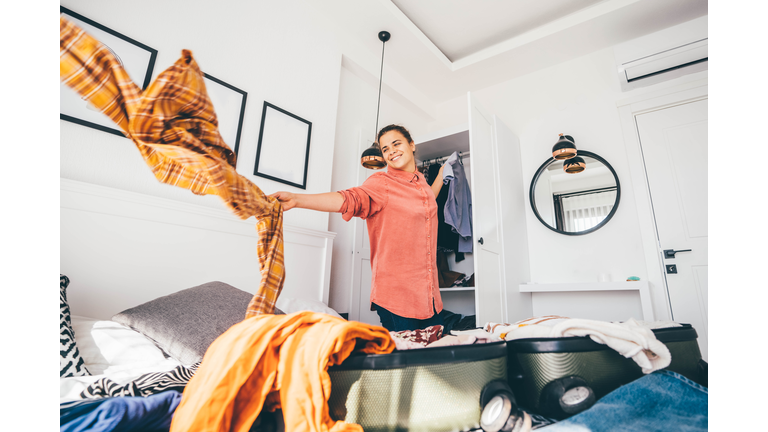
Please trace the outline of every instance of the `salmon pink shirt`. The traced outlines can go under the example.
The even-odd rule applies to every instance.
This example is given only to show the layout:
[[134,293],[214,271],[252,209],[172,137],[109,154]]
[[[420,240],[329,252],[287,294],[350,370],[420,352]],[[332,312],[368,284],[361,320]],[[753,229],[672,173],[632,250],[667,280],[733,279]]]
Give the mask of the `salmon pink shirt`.
[[374,173],[359,187],[339,191],[345,198],[340,210],[344,220],[348,221],[354,216],[366,220],[370,243],[372,279],[371,302],[376,304],[399,316],[418,319],[429,319],[443,307],[439,289],[435,254],[437,243],[437,206],[434,194],[422,174],[417,171],[412,173],[388,167],[387,171]]

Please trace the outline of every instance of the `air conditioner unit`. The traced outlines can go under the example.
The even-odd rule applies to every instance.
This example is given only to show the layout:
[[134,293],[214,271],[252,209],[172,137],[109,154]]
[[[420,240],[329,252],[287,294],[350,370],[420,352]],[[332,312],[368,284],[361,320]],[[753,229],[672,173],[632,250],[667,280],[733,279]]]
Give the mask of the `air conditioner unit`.
[[655,84],[692,73],[707,70],[708,66],[707,16],[700,18],[633,40],[615,47],[614,52],[618,71],[621,90],[626,91],[645,86]]

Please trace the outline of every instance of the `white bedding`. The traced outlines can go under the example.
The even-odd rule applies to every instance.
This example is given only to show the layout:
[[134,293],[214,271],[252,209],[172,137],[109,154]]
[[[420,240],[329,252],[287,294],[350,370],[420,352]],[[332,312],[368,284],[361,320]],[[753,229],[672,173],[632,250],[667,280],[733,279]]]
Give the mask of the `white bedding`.
[[119,323],[78,316],[71,316],[77,346],[91,376],[60,378],[60,402],[80,399],[79,394],[89,385],[100,378],[107,377],[119,384],[125,384],[145,373],[167,371],[179,366],[179,362],[171,358],[166,358],[161,350],[151,341],[139,333]]
[[[88,370],[93,375],[76,377],[60,378],[60,403],[80,399],[79,394],[92,383],[106,376],[118,384],[126,384],[146,373],[168,371],[180,365],[178,361],[167,357],[152,341],[141,334],[117,322],[72,315],[71,318],[77,346]],[[310,300],[305,300],[282,296],[275,305],[287,314],[306,310],[324,313],[340,317],[336,311],[321,302]]]

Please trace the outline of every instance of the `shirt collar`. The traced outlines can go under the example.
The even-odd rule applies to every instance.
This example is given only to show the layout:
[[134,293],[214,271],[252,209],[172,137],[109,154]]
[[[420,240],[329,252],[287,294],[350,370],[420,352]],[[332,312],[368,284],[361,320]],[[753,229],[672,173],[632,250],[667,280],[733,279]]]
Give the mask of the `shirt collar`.
[[395,178],[410,182],[418,179],[420,174],[418,169],[412,173],[406,171],[393,168],[388,165],[387,168],[387,173]]

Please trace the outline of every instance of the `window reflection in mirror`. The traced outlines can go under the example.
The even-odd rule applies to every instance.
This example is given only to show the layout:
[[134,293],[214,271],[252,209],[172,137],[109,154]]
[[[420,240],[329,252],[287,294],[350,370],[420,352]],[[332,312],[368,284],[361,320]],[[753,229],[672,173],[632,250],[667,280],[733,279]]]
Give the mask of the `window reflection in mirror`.
[[554,161],[542,170],[535,184],[535,189],[531,197],[541,221],[554,230],[568,234],[576,234],[591,230],[601,224],[611,213],[618,200],[618,189],[617,180],[611,169],[599,160],[580,153],[587,165],[584,171],[574,174],[565,173],[563,169],[563,161]]

